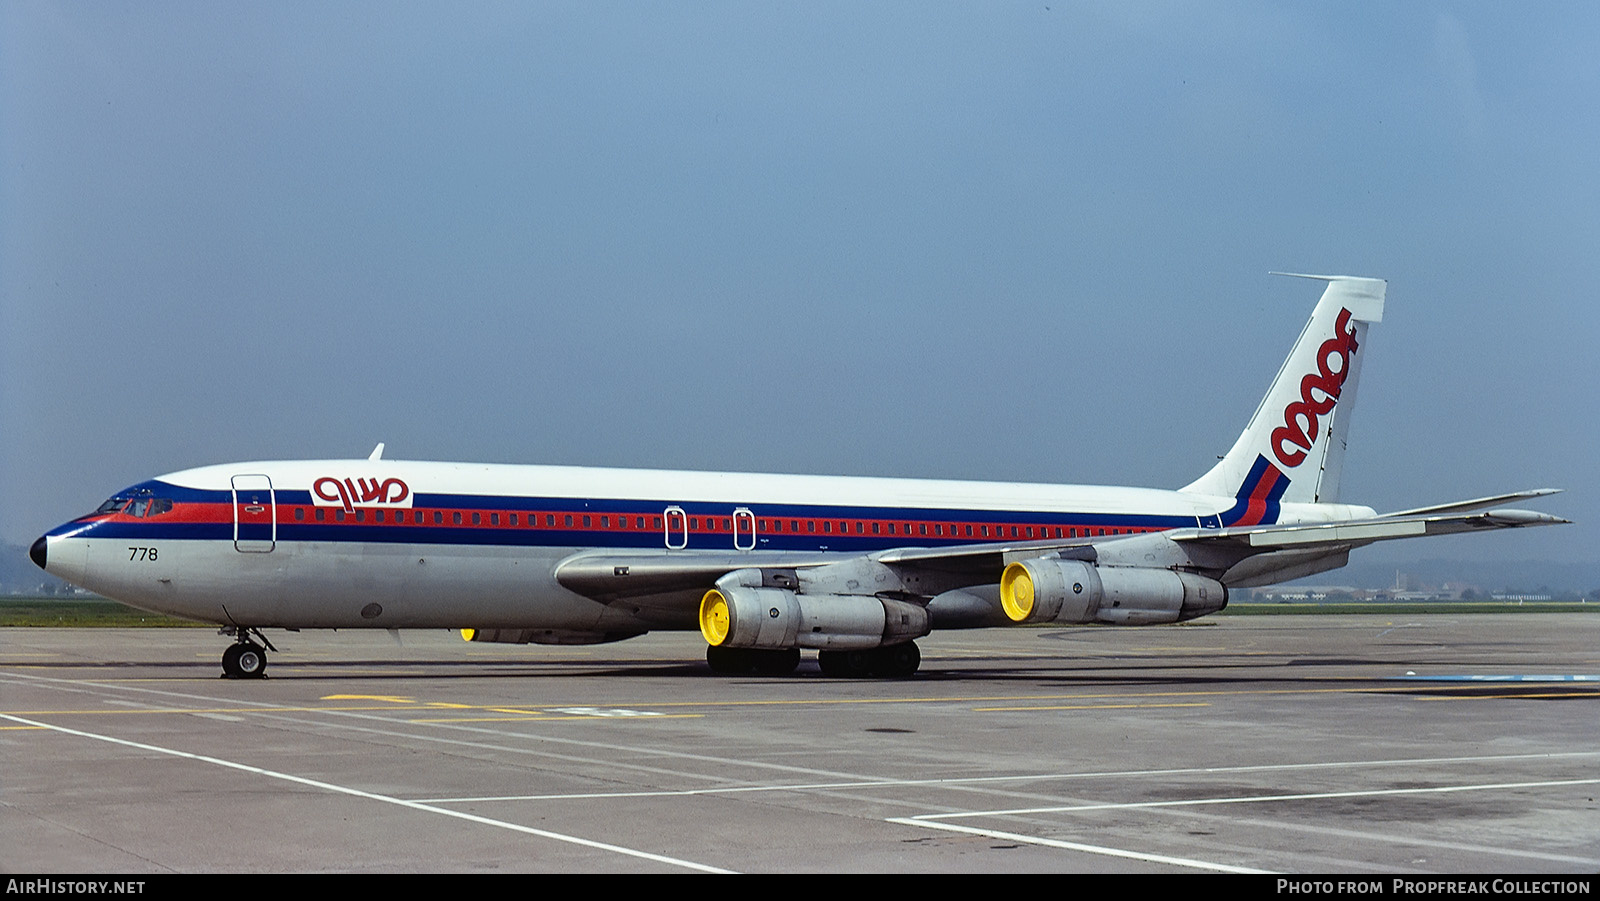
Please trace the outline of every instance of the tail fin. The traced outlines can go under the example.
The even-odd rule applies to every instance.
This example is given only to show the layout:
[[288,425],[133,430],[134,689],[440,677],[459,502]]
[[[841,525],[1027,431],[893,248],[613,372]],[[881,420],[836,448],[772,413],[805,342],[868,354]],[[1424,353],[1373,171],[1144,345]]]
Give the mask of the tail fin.
[[1240,504],[1220,517],[1227,525],[1274,521],[1278,502],[1337,502],[1341,470],[1368,324],[1382,320],[1386,281],[1344,276],[1299,276],[1327,281],[1327,286],[1310,319],[1251,420],[1230,451],[1205,475],[1180,490],[1184,492],[1239,499]]

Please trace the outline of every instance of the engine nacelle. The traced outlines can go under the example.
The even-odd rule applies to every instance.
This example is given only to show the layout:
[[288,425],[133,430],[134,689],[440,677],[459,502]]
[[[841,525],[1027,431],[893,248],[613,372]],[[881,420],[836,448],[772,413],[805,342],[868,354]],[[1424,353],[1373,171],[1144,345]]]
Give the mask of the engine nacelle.
[[1165,569],[1128,567],[1101,567],[1083,561],[1035,558],[1011,563],[1003,572],[1000,585],[1000,602],[1006,616],[1014,622],[1097,622],[1122,625],[1162,624],[1187,620],[1219,611],[1226,605],[1227,589],[1221,582],[1195,574]]
[[561,629],[461,629],[460,633],[465,641],[522,644],[532,643],[548,645],[583,645],[616,642],[643,635],[643,631],[617,632],[597,632]]
[[929,633],[931,626],[927,610],[914,604],[868,596],[797,594],[789,589],[763,586],[759,570],[740,570],[723,577],[703,597],[698,614],[703,637],[713,647],[760,648],[867,649],[906,642]]

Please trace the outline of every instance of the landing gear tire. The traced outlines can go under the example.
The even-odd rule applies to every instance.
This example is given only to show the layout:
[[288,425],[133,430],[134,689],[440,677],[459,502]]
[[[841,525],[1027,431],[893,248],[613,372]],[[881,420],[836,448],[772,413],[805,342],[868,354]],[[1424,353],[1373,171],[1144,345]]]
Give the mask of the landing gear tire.
[[265,649],[249,641],[233,644],[223,653],[222,664],[225,677],[239,679],[255,679],[264,678],[267,660]]
[[754,651],[754,669],[756,673],[764,675],[786,675],[794,672],[798,667],[801,657],[799,648]]
[[897,678],[909,677],[915,674],[920,665],[921,658],[920,651],[913,641],[877,649],[879,656],[879,669],[876,674],[884,677]]
[[729,675],[759,674],[764,675],[785,675],[794,671],[800,662],[799,648],[773,649],[732,648],[707,646],[707,662],[714,673]]
[[748,673],[750,669],[747,649],[739,648],[727,648],[708,645],[706,654],[707,662],[714,673],[732,675]]
[[818,658],[819,667],[824,675],[835,677],[862,678],[872,675],[872,666],[873,650],[819,651]]
[[823,674],[834,677],[855,678],[877,677],[884,678],[905,678],[913,675],[920,666],[921,654],[914,641],[900,644],[864,650],[819,651],[818,662]]

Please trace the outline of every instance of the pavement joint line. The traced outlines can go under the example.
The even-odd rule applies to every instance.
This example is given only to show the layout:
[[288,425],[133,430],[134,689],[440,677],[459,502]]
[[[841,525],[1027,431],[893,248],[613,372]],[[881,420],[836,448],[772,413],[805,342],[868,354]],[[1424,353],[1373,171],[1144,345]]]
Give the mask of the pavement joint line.
[[795,791],[831,790],[882,787],[919,787],[958,786],[1009,782],[1052,781],[1195,775],[1218,775],[1308,769],[1369,768],[1385,766],[1413,767],[1423,765],[1600,756],[1600,751],[1558,753],[1398,759],[1373,761],[1346,761],[1181,768],[1150,770],[1103,771],[914,779],[859,780],[855,781],[726,786],[672,790],[522,795],[423,798],[430,803],[460,803],[535,800],[591,799]]
[[548,839],[707,873],[729,873],[733,871],[695,862],[494,819],[416,801],[411,801],[209,756],[28,720],[8,714],[0,714],[0,718],[26,726],[45,729],[69,735],[204,763],[315,788],[334,793],[385,803]]
[[931,814],[922,814],[910,818],[918,821],[978,817],[1034,815],[1048,813],[1073,813],[1094,811],[1205,806],[1228,804],[1386,796],[1552,787],[1560,786],[1600,784],[1600,778],[1556,780],[1411,788],[1355,790],[1332,792],[1306,793],[1134,802],[1122,802]]
[[1060,849],[1219,872],[1239,874],[1271,874],[1275,871],[1257,869],[1186,858],[1167,856],[1020,834],[913,818],[888,818],[886,822],[974,835]]
[[1021,712],[1055,710],[1098,710],[1211,707],[1210,702],[1174,702],[1170,703],[1144,704],[1133,703],[1127,704],[1056,705],[1008,707],[981,707],[973,708],[973,712]]
[[[932,696],[871,698],[798,698],[740,701],[709,699],[701,701],[676,701],[647,704],[651,707],[724,707],[938,703],[967,703],[1013,701],[1031,701],[1216,696],[1249,696],[1338,693],[1352,694],[1369,693],[1415,694],[1423,684],[1435,686],[1434,691],[1458,691],[1465,693],[1480,691],[1484,685],[1508,684],[1503,682],[1473,681],[1452,682],[1409,680],[1400,685],[1365,684],[1330,687],[1273,689],[1237,689],[1151,692],[1117,691],[1019,694],[1015,695]],[[63,682],[69,685],[102,685],[108,688],[122,688],[168,694],[155,689],[134,689],[115,683],[133,680],[100,680],[84,682],[19,673],[9,675],[50,682]],[[1348,678],[1350,682],[1369,683],[1398,679],[1402,677]],[[1573,687],[1586,686],[1584,682],[1574,682]],[[187,694],[171,692],[182,697],[195,697]],[[1328,681],[1345,681],[1344,676]],[[359,709],[398,709],[393,707]],[[1475,699],[1483,696],[1471,694]]]

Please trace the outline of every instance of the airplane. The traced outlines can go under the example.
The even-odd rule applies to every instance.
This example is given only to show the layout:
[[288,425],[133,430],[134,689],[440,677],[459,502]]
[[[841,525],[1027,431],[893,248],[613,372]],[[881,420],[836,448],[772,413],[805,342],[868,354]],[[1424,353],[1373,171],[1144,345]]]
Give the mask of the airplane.
[[1382,320],[1387,282],[1347,276],[1297,276],[1326,283],[1319,303],[1243,433],[1207,473],[1179,489],[425,462],[384,459],[381,442],[366,460],[249,462],[207,466],[161,476],[119,491],[93,512],[45,533],[29,549],[33,562],[54,575],[130,606],[219,625],[233,640],[221,659],[225,677],[262,678],[272,644],[262,629],[451,628],[478,642],[585,644],[624,640],[652,630],[700,630],[713,673],[787,674],[813,649],[824,675],[906,678],[921,665],[917,640],[935,630],[1048,622],[1146,625],[1182,622],[1221,611],[1232,590],[1296,579],[1343,566],[1353,548],[1391,539],[1566,523],[1563,518],[1501,505],[1555,492],[1539,489],[1386,513],[1338,501],[1342,465],[1368,325]]

